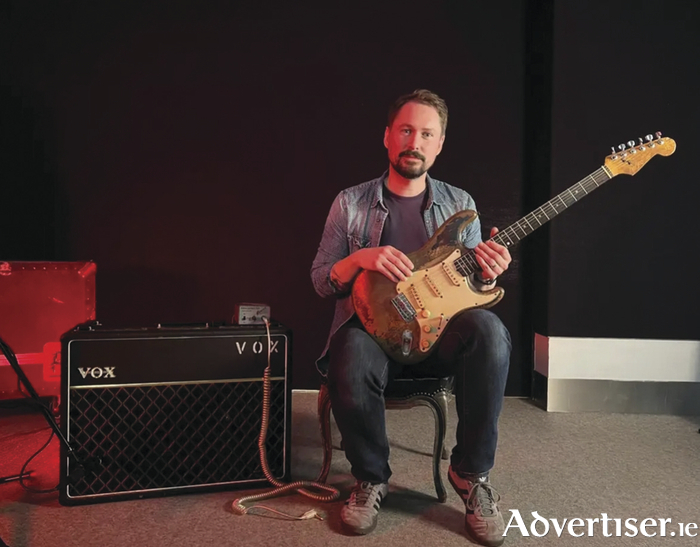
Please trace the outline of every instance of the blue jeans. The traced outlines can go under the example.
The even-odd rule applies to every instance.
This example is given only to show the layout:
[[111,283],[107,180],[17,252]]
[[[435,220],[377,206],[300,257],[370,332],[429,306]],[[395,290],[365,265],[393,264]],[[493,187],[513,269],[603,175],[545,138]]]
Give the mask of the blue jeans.
[[[511,348],[510,335],[498,317],[487,310],[468,310],[454,318],[439,341],[438,346],[426,360],[411,367],[419,372],[443,376],[454,375],[458,421],[456,445],[451,454],[451,465],[459,474],[485,474],[493,467],[498,435],[497,424],[503,401]],[[387,482],[392,473],[389,464],[389,445],[386,433],[384,391],[388,382],[402,366],[390,361],[388,357],[362,327],[357,318],[353,318],[332,337],[329,350],[328,385],[333,413],[344,442],[346,455],[352,467],[352,474],[357,480],[375,483]]]

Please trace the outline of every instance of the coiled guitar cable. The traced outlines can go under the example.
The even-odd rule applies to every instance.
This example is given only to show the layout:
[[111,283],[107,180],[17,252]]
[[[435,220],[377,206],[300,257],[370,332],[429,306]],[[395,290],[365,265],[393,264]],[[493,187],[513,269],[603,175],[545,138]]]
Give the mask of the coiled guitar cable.
[[[277,480],[272,474],[267,460],[266,441],[269,422],[271,388],[270,384],[271,366],[271,343],[270,324],[268,318],[262,317],[266,326],[268,345],[268,363],[263,375],[262,425],[258,441],[262,469],[266,478],[275,488],[265,493],[238,498],[232,502],[232,509],[235,514],[244,515],[254,508],[260,508],[283,516],[292,520],[304,520],[314,518],[324,520],[313,508],[300,516],[289,515],[263,505],[246,506],[245,504],[252,503],[276,497],[291,491],[296,491],[300,494],[313,500],[323,502],[331,502],[339,498],[340,492],[335,488],[320,482],[320,476],[314,481],[298,481],[287,484]],[[308,489],[314,489],[318,491],[327,492],[326,494],[314,493]]]

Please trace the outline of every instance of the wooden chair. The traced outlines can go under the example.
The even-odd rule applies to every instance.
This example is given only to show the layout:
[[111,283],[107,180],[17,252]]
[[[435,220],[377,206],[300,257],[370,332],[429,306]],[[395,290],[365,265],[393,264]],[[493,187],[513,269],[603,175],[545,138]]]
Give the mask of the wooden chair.
[[[390,381],[385,392],[385,405],[387,409],[406,409],[421,405],[431,407],[435,418],[435,433],[433,453],[433,471],[435,487],[439,501],[444,503],[448,497],[441,477],[440,466],[441,459],[448,459],[448,453],[444,445],[445,441],[447,418],[447,407],[454,385],[454,377],[416,377],[406,373]],[[321,474],[318,480],[325,482],[331,467],[332,453],[331,426],[330,420],[331,404],[327,383],[324,377],[318,396],[318,410],[324,454]],[[410,370],[407,366],[404,370]]]

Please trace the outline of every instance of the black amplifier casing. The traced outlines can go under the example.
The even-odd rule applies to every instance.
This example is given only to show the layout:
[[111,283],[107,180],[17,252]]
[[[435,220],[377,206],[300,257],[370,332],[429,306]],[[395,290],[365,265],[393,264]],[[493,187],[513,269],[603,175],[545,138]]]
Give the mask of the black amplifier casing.
[[73,450],[73,455],[62,445],[59,500],[64,506],[222,489],[264,486],[269,484],[262,471],[258,445],[262,417],[263,377],[270,347],[271,375],[270,417],[266,445],[269,465],[276,480],[288,481],[290,473],[291,405],[291,331],[282,325],[272,323],[269,346],[266,326],[191,326],[135,329],[112,329],[86,325],[64,334],[62,338],[61,428]]

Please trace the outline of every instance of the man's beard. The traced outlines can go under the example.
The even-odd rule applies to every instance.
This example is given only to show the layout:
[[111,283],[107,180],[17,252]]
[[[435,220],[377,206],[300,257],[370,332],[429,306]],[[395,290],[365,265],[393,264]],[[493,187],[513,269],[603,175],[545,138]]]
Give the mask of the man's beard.
[[[426,164],[425,157],[418,153],[408,152],[402,152],[397,159],[397,161],[390,161],[391,164],[395,172],[396,172],[402,177],[409,180],[414,180],[424,175],[430,167]],[[406,163],[401,161],[403,156],[413,157],[419,160],[418,162]]]

